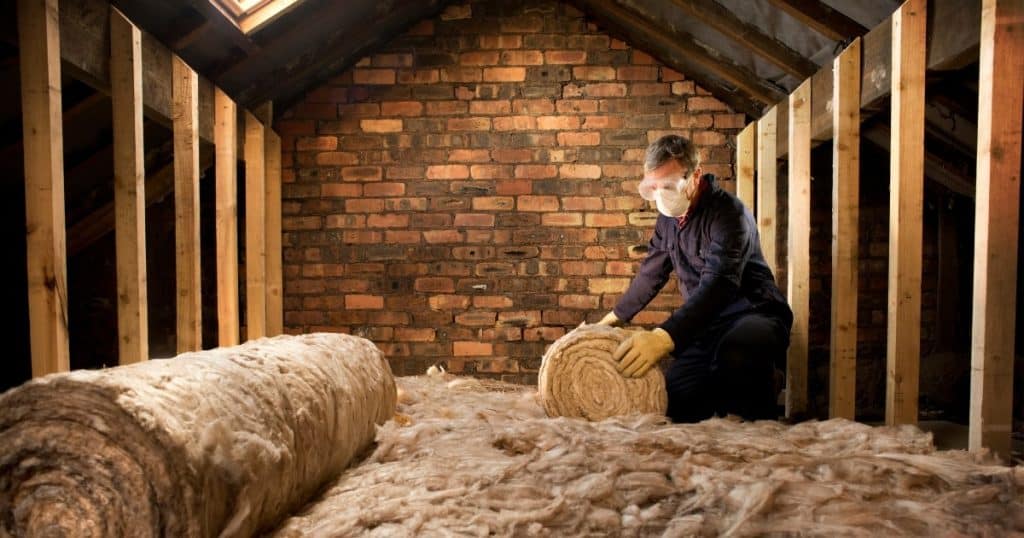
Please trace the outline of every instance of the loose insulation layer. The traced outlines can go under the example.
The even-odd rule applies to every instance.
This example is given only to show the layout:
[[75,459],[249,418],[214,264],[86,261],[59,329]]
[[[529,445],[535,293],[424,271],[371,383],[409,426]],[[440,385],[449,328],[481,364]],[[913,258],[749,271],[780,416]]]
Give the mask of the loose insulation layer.
[[376,426],[394,415],[396,394],[391,371],[379,350],[366,339],[336,334],[313,334],[259,339],[239,346],[185,354],[170,360],[157,360],[98,371],[77,371],[37,379],[0,396],[0,535],[89,537],[112,536],[248,536],[278,521],[332,479],[373,441]]

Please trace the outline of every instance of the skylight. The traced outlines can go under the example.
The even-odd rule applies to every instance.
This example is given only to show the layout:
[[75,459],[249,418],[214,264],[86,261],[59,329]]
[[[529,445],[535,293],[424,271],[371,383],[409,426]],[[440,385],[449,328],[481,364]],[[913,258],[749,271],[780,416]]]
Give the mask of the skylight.
[[246,34],[252,33],[268,24],[301,2],[303,0],[209,0],[216,6]]

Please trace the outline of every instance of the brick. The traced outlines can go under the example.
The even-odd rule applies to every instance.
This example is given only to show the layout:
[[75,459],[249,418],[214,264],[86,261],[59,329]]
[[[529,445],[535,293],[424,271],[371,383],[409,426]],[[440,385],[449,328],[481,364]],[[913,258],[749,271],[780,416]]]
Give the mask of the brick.
[[491,343],[471,341],[457,341],[453,343],[453,356],[489,356],[493,354],[493,347]]
[[593,113],[598,111],[599,107],[599,101],[582,99],[564,99],[556,101],[556,108],[559,113]]
[[524,178],[537,179],[558,177],[558,168],[554,165],[517,165],[515,168],[514,177],[519,178]]
[[514,116],[503,116],[495,117],[493,121],[493,127],[495,131],[526,130],[533,130],[537,128],[535,116],[526,115],[516,115]]
[[532,181],[528,180],[505,180],[496,182],[495,192],[500,195],[511,195],[530,194],[532,191]]
[[320,229],[322,225],[321,218],[317,216],[301,216],[299,217],[287,217],[282,220],[282,229],[286,231],[303,230],[315,230]]
[[383,214],[379,215],[369,215],[367,221],[367,226],[375,228],[385,228],[408,227],[409,223],[409,216],[402,214]]
[[616,71],[616,78],[625,81],[653,81],[658,80],[659,70],[658,65],[649,65],[635,66],[628,66],[618,67]]
[[637,164],[606,164],[602,166],[603,174],[607,177],[639,178],[643,173],[643,169],[641,165]]
[[345,295],[345,309],[383,309],[384,301],[382,296],[357,294],[358,295]]
[[391,182],[387,183],[371,183],[364,186],[364,194],[371,197],[392,196],[401,196],[405,194],[406,187],[404,183],[396,183]]
[[535,327],[541,325],[541,313],[538,311],[506,311],[498,313],[498,321],[500,325],[522,327]]
[[357,68],[352,71],[354,84],[367,84],[371,85],[394,84],[396,80],[396,75],[395,70],[391,69]]
[[559,175],[564,178],[581,179],[599,179],[602,174],[600,166],[596,165],[572,164],[564,164],[559,166]]
[[377,133],[402,132],[403,122],[401,119],[383,119],[375,120],[365,119],[360,121],[360,127],[364,132]]
[[494,227],[495,218],[493,214],[481,214],[461,213],[455,215],[454,222],[454,226],[459,227]]
[[517,99],[512,101],[512,112],[516,114],[549,114],[554,112],[554,104],[552,100],[542,98],[540,99]]
[[357,166],[353,167],[345,167],[341,169],[341,175],[343,180],[348,181],[380,181],[383,173],[381,167],[371,166]]
[[727,141],[725,135],[714,131],[699,131],[692,134],[691,140],[695,145],[702,146],[718,146],[723,144]]
[[728,107],[724,103],[713,97],[701,96],[691,97],[687,99],[687,109],[693,111],[702,110],[727,111]]
[[595,83],[593,84],[588,84],[582,88],[582,95],[588,97],[625,97],[627,92],[627,85],[620,83]]
[[511,103],[507,100],[489,101],[473,101],[469,103],[469,114],[488,115],[492,115],[509,114],[511,111]]
[[544,62],[544,56],[542,52],[537,50],[514,50],[502,52],[500,62],[504,65],[542,65]]
[[563,308],[582,309],[592,310],[599,308],[599,297],[588,295],[563,295],[559,297],[559,306]]
[[321,197],[358,197],[362,195],[363,186],[356,184],[330,183],[320,184],[320,189]]
[[522,47],[522,35],[516,35],[498,34],[496,35],[481,35],[479,39],[479,46],[483,49],[517,49]]
[[422,103],[417,101],[390,101],[381,104],[381,115],[386,116],[421,116],[424,108]]
[[671,94],[679,96],[686,95],[693,95],[695,92],[695,85],[693,81],[683,81],[679,82],[671,82]]
[[460,67],[449,66],[440,69],[440,79],[444,82],[481,82],[481,69],[476,67]]
[[472,51],[459,54],[459,64],[467,66],[490,66],[497,65],[499,61],[499,51]]
[[396,341],[413,342],[433,342],[436,338],[436,333],[435,329],[431,328],[395,327],[394,332],[394,338]]
[[425,168],[421,166],[391,166],[386,169],[386,177],[389,179],[420,179],[424,177],[425,173]]
[[452,118],[447,120],[447,129],[453,131],[486,131],[491,129],[491,118],[471,117],[473,118]]
[[582,64],[586,63],[587,57],[587,52],[580,50],[557,50],[553,51],[546,51],[544,54],[545,63],[550,64],[562,65],[567,64]]
[[465,179],[469,177],[469,169],[466,165],[458,164],[453,165],[432,165],[427,167],[426,172],[426,179]]
[[600,133],[596,132],[561,132],[557,134],[558,144],[564,146],[592,146],[599,145],[600,141]]
[[745,116],[742,114],[716,114],[714,117],[714,125],[716,129],[741,129],[745,127]]
[[357,164],[359,161],[358,155],[350,152],[325,152],[317,154],[315,161],[317,165],[330,166],[336,166]]
[[562,199],[563,208],[568,211],[582,211],[580,210],[590,211],[601,210],[603,205],[600,197],[566,197]]
[[566,212],[568,213],[545,213],[542,217],[541,224],[544,226],[567,227],[581,226],[583,223],[583,215],[580,213]]
[[564,261],[560,263],[560,269],[562,274],[568,276],[598,276],[603,274],[604,267],[604,263],[599,261]]
[[468,308],[471,299],[467,296],[459,295],[436,295],[429,298],[428,303],[431,309],[436,310],[446,310],[463,309]]
[[492,157],[496,162],[509,163],[531,162],[533,159],[533,151],[529,149],[496,148],[492,150]]
[[456,230],[428,230],[423,232],[424,241],[431,244],[452,243],[460,243],[464,241],[465,237],[464,233]]
[[657,62],[648,54],[639,50],[633,49],[632,54],[631,63],[639,65],[654,64]]
[[[456,162],[479,163],[485,163],[490,161],[490,152],[486,150],[452,150],[449,154],[449,162],[456,161]],[[470,173],[472,174],[472,169],[470,169]]]
[[[507,296],[497,295],[490,295],[486,296],[473,296],[473,306],[477,308],[493,308],[497,309],[504,308],[509,308],[513,306],[513,300]],[[493,312],[491,315],[491,321],[493,325],[495,318]]]
[[605,272],[607,275],[624,276],[632,276],[635,272],[634,268],[635,266],[634,262],[622,261],[610,261],[605,263]]
[[295,148],[299,151],[312,150],[328,151],[337,149],[337,138],[333,136],[320,136],[316,137],[304,137],[297,139]]
[[342,104],[338,105],[338,115],[342,117],[361,118],[378,116],[380,112],[379,104],[375,103],[353,103],[349,104]]
[[434,84],[440,82],[440,73],[438,69],[406,69],[397,71],[397,82],[400,84]]
[[464,114],[467,110],[467,106],[465,102],[454,100],[443,100],[441,101],[429,101],[425,103],[425,113],[428,115],[453,115]]
[[686,129],[703,128],[705,129],[713,127],[713,116],[710,114],[674,113],[670,115],[670,126],[676,128]]
[[474,197],[472,204],[472,209],[479,211],[504,211],[511,210],[514,206],[514,199],[510,197]]
[[580,125],[580,118],[576,116],[541,116],[537,118],[537,128],[543,130],[565,130],[578,129]]
[[378,213],[384,211],[384,201],[381,199],[349,199],[345,201],[346,211],[354,213]]
[[511,167],[502,165],[485,165],[478,164],[470,166],[470,174],[475,179],[491,179],[511,177]]
[[500,19],[500,28],[501,32],[506,34],[527,33],[534,33],[539,32],[543,29],[544,21],[543,17],[532,15],[522,15],[518,16],[507,16]]
[[573,78],[578,80],[595,81],[613,81],[616,77],[616,72],[613,67],[603,66],[580,66],[572,68]]
[[627,222],[626,216],[622,214],[612,213],[592,213],[586,215],[585,222],[586,226],[591,227],[618,227],[625,226]]
[[533,196],[526,195],[518,197],[517,206],[520,211],[557,211],[559,208],[559,202],[557,196]]
[[629,89],[630,96],[637,97],[662,96],[666,96],[670,95],[670,85],[666,83],[633,83]]
[[521,82],[526,80],[526,69],[522,67],[490,67],[483,69],[483,80],[487,82]]
[[626,278],[591,278],[588,282],[588,286],[589,292],[593,294],[608,293],[623,293],[629,287],[630,279]]
[[442,277],[424,277],[415,279],[414,290],[418,292],[445,293],[453,293],[455,289],[454,279]]
[[623,118],[620,116],[598,115],[585,116],[583,126],[584,129],[616,129],[622,127],[623,123]]
[[334,214],[325,216],[325,228],[331,229],[334,228],[356,228],[360,229],[365,227],[366,219],[366,215],[342,214]]

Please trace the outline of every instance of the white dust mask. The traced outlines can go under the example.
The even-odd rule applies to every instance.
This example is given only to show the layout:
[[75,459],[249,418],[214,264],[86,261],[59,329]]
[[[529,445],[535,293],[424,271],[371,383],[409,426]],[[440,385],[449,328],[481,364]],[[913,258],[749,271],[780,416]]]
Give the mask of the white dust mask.
[[668,217],[675,218],[683,216],[689,207],[690,202],[685,193],[680,190],[666,189],[657,189],[653,193],[657,208],[660,213]]

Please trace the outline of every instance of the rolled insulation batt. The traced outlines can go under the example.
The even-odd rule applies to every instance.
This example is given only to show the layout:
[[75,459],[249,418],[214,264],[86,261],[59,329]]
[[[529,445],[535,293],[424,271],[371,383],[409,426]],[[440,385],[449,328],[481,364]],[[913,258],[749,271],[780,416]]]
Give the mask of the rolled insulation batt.
[[0,535],[97,537],[102,536],[248,536],[270,526],[304,502],[327,481],[335,478],[374,438],[376,427],[395,414],[396,392],[393,376],[383,354],[368,340],[348,335],[320,333],[259,339],[238,346],[184,354],[169,360],[156,360],[97,371],[82,370],[40,378],[0,395]]
[[619,344],[631,335],[631,331],[600,325],[588,325],[577,328],[558,339],[550,346],[543,357],[538,376],[538,393],[544,409],[549,416],[561,416],[600,420],[615,416],[650,413],[665,414],[667,407],[667,395],[663,373],[655,366],[644,375],[638,378],[624,378],[617,370],[613,354]]

